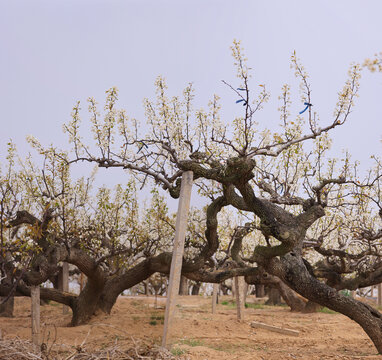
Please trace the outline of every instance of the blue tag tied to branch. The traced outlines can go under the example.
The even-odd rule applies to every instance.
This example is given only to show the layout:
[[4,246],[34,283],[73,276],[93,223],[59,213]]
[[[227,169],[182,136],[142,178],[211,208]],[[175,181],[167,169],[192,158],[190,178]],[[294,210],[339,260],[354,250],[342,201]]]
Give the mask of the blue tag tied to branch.
[[240,99],[235,102],[237,103],[244,102],[243,105],[244,107],[247,103],[244,99]]
[[304,106],[305,104],[306,106],[303,110],[299,112],[299,114],[303,114],[309,107],[313,106],[313,105],[307,102],[304,102]]
[[147,144],[146,144],[142,141],[138,143],[141,145],[137,153],[137,154],[141,151],[143,147],[148,148]]

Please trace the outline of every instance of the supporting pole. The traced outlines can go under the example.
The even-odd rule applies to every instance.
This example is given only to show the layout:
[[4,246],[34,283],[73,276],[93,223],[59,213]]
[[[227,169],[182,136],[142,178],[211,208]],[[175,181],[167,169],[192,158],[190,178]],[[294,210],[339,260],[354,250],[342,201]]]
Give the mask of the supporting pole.
[[176,307],[176,301],[179,290],[181,271],[183,257],[185,237],[186,233],[188,214],[190,204],[191,192],[193,181],[193,174],[191,170],[183,173],[182,178],[176,223],[176,228],[170,273],[170,275],[164,323],[164,330],[162,342],[162,346],[166,347],[168,343],[169,333],[171,328],[171,324]]
[[[69,290],[69,265],[67,262],[63,262],[61,269],[60,269],[58,281],[58,289],[64,292],[68,292]],[[67,305],[63,305],[63,314],[67,314],[69,310],[68,306]]]
[[235,286],[236,299],[237,313],[237,320],[239,321],[243,321],[244,319],[244,310],[245,306],[244,301],[244,277],[240,276],[235,276],[235,282],[234,280]]
[[84,275],[81,271],[80,278],[80,293],[81,293],[84,287]]
[[378,298],[377,303],[380,308],[382,305],[382,285],[381,283],[377,285],[378,291]]
[[[66,262],[64,262],[62,268],[62,274],[63,280],[62,278],[63,290],[65,292],[69,292],[69,264]],[[69,308],[67,305],[63,305],[63,314],[67,314],[69,312]]]
[[218,294],[218,290],[219,284],[214,283],[213,286],[212,303],[212,313],[214,314],[216,311],[217,300]]
[[245,281],[243,277],[244,282],[243,280],[243,302],[245,307],[245,304],[247,301],[248,288],[249,286]]
[[39,346],[40,340],[40,287],[38,286],[31,286],[31,317],[32,325],[31,323],[32,331],[32,341],[35,345]]

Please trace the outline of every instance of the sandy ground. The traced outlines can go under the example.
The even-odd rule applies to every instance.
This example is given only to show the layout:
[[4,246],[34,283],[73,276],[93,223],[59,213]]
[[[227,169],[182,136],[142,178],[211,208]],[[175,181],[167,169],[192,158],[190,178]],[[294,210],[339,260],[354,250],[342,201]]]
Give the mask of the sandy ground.
[[[377,356],[376,351],[371,342],[361,328],[349,319],[339,314],[327,313],[305,314],[291,313],[287,307],[276,307],[246,308],[245,313],[245,321],[240,323],[236,319],[236,308],[232,305],[218,304],[216,314],[211,314],[211,299],[198,296],[180,296],[174,324],[171,333],[172,353],[182,359],[256,359],[382,359],[382,356]],[[53,351],[70,352],[80,345],[88,351],[92,349],[100,349],[113,345],[123,348],[136,344],[160,344],[163,327],[165,298],[158,298],[159,309],[154,309],[154,298],[142,297],[120,297],[112,312],[111,316],[99,315],[86,326],[68,327],[71,315],[62,315],[62,305],[53,302],[41,307],[42,334],[43,340],[49,346],[53,345]],[[26,298],[17,298],[14,318],[0,318],[0,327],[4,338],[18,337],[30,340],[30,300]],[[294,329],[300,332],[298,337],[280,334],[266,330],[250,328],[250,321],[258,321],[271,325]],[[257,300],[248,296],[247,303],[253,303]],[[229,301],[231,297],[221,297],[220,301]]]

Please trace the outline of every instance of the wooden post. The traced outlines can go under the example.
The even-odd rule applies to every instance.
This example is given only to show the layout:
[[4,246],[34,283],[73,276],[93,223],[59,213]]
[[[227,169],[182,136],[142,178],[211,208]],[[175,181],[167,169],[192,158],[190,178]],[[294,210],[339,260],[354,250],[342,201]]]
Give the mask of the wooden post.
[[218,295],[218,290],[219,284],[215,283],[213,285],[212,303],[212,313],[214,314],[216,312],[216,308]]
[[275,332],[283,334],[295,336],[299,336],[299,331],[290,329],[282,328],[258,322],[251,322],[251,327],[264,329]]
[[32,332],[32,340],[33,344],[39,346],[40,340],[40,287],[38,286],[31,286],[31,318],[32,324],[31,322]]
[[203,296],[203,298],[207,298],[207,288],[206,290],[207,286],[206,283],[202,283],[201,287]]
[[162,342],[162,347],[167,347],[170,329],[171,329],[171,324],[176,308],[176,301],[179,290],[181,271],[183,257],[185,236],[186,232],[188,216],[193,180],[193,174],[191,170],[183,173],[182,178],[179,203],[178,204],[178,210],[177,214],[175,235],[172,258],[168,291],[164,323],[164,330]]
[[157,299],[158,295],[156,289],[155,291],[155,296],[154,305],[154,309],[157,309],[158,308],[158,304],[157,306],[158,302]]
[[382,285],[381,283],[377,285],[378,291],[378,298],[377,303],[380,308],[382,305]]
[[84,275],[81,271],[80,278],[80,293],[81,293],[84,287]]
[[[59,273],[58,284],[58,286],[59,290],[66,292],[70,291],[69,290],[69,265],[67,262],[63,262],[62,266]],[[67,314],[69,310],[68,306],[67,305],[63,305],[63,314]]]
[[169,280],[167,276],[165,279],[165,291],[166,297],[168,296],[168,292]]
[[[69,264],[66,262],[64,262],[62,267],[63,285],[63,291],[65,292],[69,292]],[[69,308],[67,305],[63,305],[63,314],[67,314],[69,312]]]
[[237,317],[238,321],[243,321],[244,319],[244,311],[245,307],[244,300],[244,277],[240,276],[235,276],[235,287],[236,299],[237,313]]
[[243,298],[244,306],[247,301],[248,288],[249,286],[245,281],[243,277],[244,282],[243,280]]

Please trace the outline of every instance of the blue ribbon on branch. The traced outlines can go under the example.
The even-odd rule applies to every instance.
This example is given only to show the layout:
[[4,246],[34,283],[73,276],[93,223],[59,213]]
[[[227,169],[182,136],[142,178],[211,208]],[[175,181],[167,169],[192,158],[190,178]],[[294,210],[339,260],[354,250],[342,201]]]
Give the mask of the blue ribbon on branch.
[[241,102],[245,102],[243,104],[244,107],[247,103],[244,99],[240,99],[236,101],[236,104]]
[[313,106],[313,105],[307,102],[304,102],[304,106],[305,104],[306,106],[303,110],[299,112],[299,114],[303,114],[309,107]]
[[137,153],[139,153],[142,149],[143,147],[148,148],[147,144],[146,144],[142,141],[141,140],[140,145],[141,145]]

